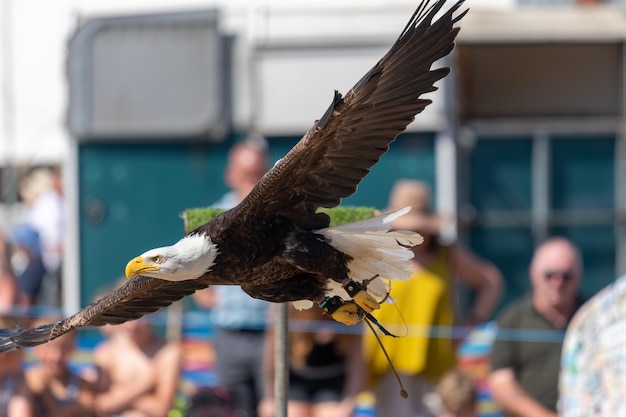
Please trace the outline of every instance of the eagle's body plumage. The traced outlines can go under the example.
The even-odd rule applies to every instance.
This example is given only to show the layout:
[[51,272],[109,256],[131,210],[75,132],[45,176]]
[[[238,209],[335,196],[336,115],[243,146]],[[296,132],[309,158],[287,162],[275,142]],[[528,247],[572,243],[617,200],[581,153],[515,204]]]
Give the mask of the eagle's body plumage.
[[[348,278],[361,282],[370,274],[383,273],[409,276],[407,250],[397,244],[412,245],[419,243],[418,237],[388,232],[392,214],[356,226],[329,228],[329,217],[316,211],[321,207],[331,208],[355,192],[360,181],[387,150],[389,145],[430,102],[420,95],[436,90],[433,84],[449,73],[448,68],[430,70],[433,63],[451,53],[459,29],[454,25],[466,12],[455,15],[463,0],[457,1],[443,12],[444,0],[423,0],[400,36],[387,53],[344,97],[336,92],[330,107],[288,154],[266,173],[251,192],[240,204],[193,231],[173,246],[149,251],[129,263],[127,269],[133,277],[122,286],[66,319],[33,329],[18,331],[0,340],[0,352],[47,342],[77,327],[120,323],[157,310],[198,290],[214,284],[240,285],[251,296],[275,302],[303,300],[321,301],[327,293],[335,293]],[[189,255],[197,250],[202,256]]]

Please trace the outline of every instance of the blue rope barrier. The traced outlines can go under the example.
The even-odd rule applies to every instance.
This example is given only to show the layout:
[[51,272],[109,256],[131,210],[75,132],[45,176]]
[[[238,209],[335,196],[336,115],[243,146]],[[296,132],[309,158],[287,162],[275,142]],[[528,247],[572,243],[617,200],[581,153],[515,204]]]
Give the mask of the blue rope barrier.
[[[417,337],[426,337],[436,339],[463,339],[478,329],[476,327],[460,326],[444,326],[393,324],[381,323],[392,333],[400,337],[412,336]],[[145,321],[156,326],[168,326],[173,320],[181,325],[185,331],[202,330],[211,330],[215,328],[211,311],[194,310],[183,313],[174,313],[164,310],[143,317]],[[565,330],[516,329],[500,328],[494,331],[493,340],[525,342],[535,342],[558,343],[563,342]],[[326,320],[313,321],[290,319],[289,324],[290,332],[317,332],[323,330],[339,334],[369,334],[369,330],[362,325],[348,326],[334,321]],[[59,307],[36,306],[28,309],[19,308],[3,313],[15,317],[34,318],[60,316],[65,316]]]

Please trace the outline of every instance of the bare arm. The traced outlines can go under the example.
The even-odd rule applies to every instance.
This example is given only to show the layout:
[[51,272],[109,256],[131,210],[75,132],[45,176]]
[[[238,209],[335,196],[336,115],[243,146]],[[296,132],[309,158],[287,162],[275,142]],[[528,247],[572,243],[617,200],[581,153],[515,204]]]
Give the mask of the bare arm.
[[94,398],[94,403],[93,407],[98,415],[106,415],[127,409],[132,403],[136,399],[141,395],[146,392],[147,387],[142,378],[141,377],[136,385],[122,386],[114,386],[105,392],[97,394]]
[[8,247],[6,241],[0,233],[0,311],[6,311],[12,308],[14,304],[18,301],[18,289],[17,282],[10,268],[10,265]]
[[46,417],[80,417],[89,413],[91,406],[91,400],[86,398],[87,390],[86,381],[80,379],[80,390],[78,399],[66,400],[61,404],[51,390],[51,378],[40,365],[29,368],[25,376],[27,384],[34,398],[43,405],[44,413]]
[[11,398],[8,408],[10,415],[14,415],[22,417],[34,417],[33,407],[31,403],[28,399],[20,395],[16,395]]
[[470,313],[470,320],[471,324],[476,324],[488,319],[496,307],[502,294],[503,288],[503,282],[501,274],[497,267],[491,263],[481,258],[474,254],[468,249],[458,243],[451,247],[451,255],[453,267],[455,272],[464,283],[476,291],[476,296],[475,301]]
[[114,361],[119,354],[110,346],[105,345],[96,350],[94,354],[94,363],[99,369],[98,387],[99,391],[95,396],[93,407],[97,415],[106,415],[119,412],[125,409],[131,405],[133,401],[146,392],[152,387],[154,376],[147,372],[138,373],[131,384],[125,383],[117,383],[112,380],[111,370],[115,367]]
[[9,402],[7,409],[9,416],[34,417],[35,415],[32,395],[25,381],[20,377],[18,376],[15,387]]
[[165,417],[172,406],[176,392],[177,392],[180,375],[182,355],[181,347],[176,343],[170,343],[163,347],[155,361],[155,366],[158,373],[154,390],[147,394],[141,396],[133,402],[133,409],[144,412],[148,416],[155,417]]
[[366,365],[364,359],[362,347],[363,344],[361,334],[350,336],[350,346],[348,350],[348,354],[346,367],[347,375],[341,406],[345,412],[345,416],[351,416],[356,405],[356,397],[363,389],[366,378]]
[[8,410],[9,414],[22,417],[35,417],[32,404],[27,398],[22,395],[14,395],[11,399],[8,406]]
[[520,417],[558,417],[555,413],[545,408],[526,393],[524,389],[519,385],[515,378],[513,370],[509,368],[501,368],[489,374],[487,381],[491,391],[498,404],[507,412]]

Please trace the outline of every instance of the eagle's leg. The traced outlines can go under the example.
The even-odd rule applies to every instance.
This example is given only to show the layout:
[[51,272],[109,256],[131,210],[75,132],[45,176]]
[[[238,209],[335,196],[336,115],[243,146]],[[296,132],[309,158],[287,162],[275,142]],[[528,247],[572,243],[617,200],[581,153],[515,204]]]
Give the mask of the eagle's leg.
[[346,279],[342,284],[346,291],[359,307],[360,307],[367,313],[371,313],[372,311],[380,308],[378,301],[366,291],[366,287],[357,282],[350,279]]
[[367,313],[380,308],[376,299],[366,292],[366,287],[349,278],[349,271],[347,265],[352,258],[348,255],[336,249],[321,235],[311,233],[302,229],[295,229],[284,240],[285,248],[283,254],[284,259],[301,269],[312,274],[328,277],[341,284],[356,304]]
[[374,316],[366,312],[353,301],[344,301],[338,296],[331,297],[327,296],[325,298],[319,305],[325,313],[329,314],[337,321],[347,325],[352,325],[356,324],[364,319],[366,319],[381,330],[383,334],[393,337],[399,337],[389,332]]

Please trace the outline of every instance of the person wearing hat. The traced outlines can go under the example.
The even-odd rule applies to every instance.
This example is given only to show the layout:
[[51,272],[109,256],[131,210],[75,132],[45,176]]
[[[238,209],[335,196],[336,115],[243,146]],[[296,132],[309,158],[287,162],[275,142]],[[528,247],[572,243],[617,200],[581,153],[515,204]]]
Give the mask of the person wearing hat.
[[[455,322],[453,304],[454,284],[457,277],[476,292],[475,300],[467,316],[457,318],[457,322],[472,325],[488,320],[499,301],[503,287],[501,273],[492,263],[480,258],[458,242],[447,245],[440,244],[437,237],[445,221],[444,217],[432,212],[430,208],[430,188],[421,181],[401,179],[394,184],[389,201],[389,211],[411,206],[413,210],[395,221],[392,225],[394,229],[415,231],[423,236],[425,242],[412,248],[415,257],[411,260],[414,271],[407,281],[394,281],[390,293],[393,303],[383,303],[380,309],[373,313],[380,323],[394,334],[406,337],[382,337],[381,341],[409,396],[406,400],[399,398],[397,385],[390,364],[374,336],[366,336],[364,350],[369,367],[370,379],[376,398],[377,417],[394,417],[435,416],[437,402],[434,392],[434,385],[445,372],[454,367],[456,360],[454,342],[451,333],[441,334],[441,330],[448,331]],[[432,331],[439,332],[433,338]]]

